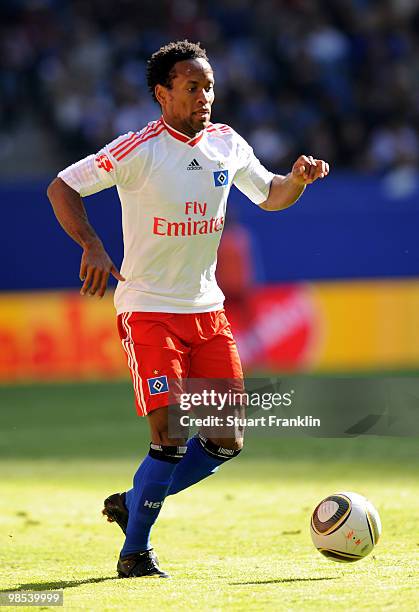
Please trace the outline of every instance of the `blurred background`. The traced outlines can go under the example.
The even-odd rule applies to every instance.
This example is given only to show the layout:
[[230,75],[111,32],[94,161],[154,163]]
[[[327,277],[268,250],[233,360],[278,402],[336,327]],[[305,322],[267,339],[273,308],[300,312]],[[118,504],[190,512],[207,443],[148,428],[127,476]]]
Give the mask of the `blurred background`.
[[[299,205],[280,213],[266,213],[250,203],[234,188],[231,193],[229,216],[219,255],[219,281],[226,293],[228,310],[247,372],[387,372],[416,370],[419,364],[419,184],[417,166],[419,151],[419,3],[415,0],[142,0],[77,0],[2,0],[0,34],[0,193],[2,222],[0,300],[0,382],[111,380],[127,377],[127,369],[116,332],[111,291],[103,302],[78,296],[80,249],[62,232],[53,215],[45,194],[47,185],[61,168],[98,149],[121,133],[139,129],[161,114],[148,93],[145,80],[146,59],[161,45],[176,39],[200,40],[215,70],[216,92],[213,120],[229,124],[249,141],[268,169],[286,173],[301,152],[329,161],[332,171],[329,178],[310,187]],[[122,254],[119,207],[115,189],[86,199],[89,217],[115,261],[120,265]]]

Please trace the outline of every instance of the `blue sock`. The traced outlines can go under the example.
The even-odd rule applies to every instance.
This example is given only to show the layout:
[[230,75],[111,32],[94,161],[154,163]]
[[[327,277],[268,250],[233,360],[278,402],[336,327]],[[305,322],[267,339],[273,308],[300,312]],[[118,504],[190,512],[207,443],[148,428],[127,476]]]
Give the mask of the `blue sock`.
[[128,493],[126,500],[129,516],[125,542],[121,552],[121,556],[126,556],[133,553],[150,549],[150,533],[160,511],[168,490],[174,470],[186,451],[186,447],[162,446],[151,444],[150,451],[141,464],[134,477],[133,488]]
[[125,504],[129,512],[133,496],[134,490],[133,488],[126,491]]
[[170,486],[166,495],[173,495],[204,479],[217,471],[220,466],[226,461],[238,455],[241,450],[232,450],[219,447],[199,434],[190,439],[187,444],[187,451],[184,457],[175,468]]
[[[187,450],[185,455],[181,462],[176,466],[172,476],[172,480],[166,495],[173,495],[215,473],[224,461],[205,452],[197,436],[190,438],[187,444]],[[135,489],[131,489],[126,492],[125,504],[130,512],[131,500]]]
[[[199,482],[217,471],[220,466],[226,461],[238,455],[240,450],[233,451],[216,446],[200,435],[196,435],[188,441],[186,454],[183,458],[175,467],[170,485],[166,493],[166,496],[175,494]],[[134,489],[131,489],[126,492],[126,505],[130,513],[132,500],[134,496]]]

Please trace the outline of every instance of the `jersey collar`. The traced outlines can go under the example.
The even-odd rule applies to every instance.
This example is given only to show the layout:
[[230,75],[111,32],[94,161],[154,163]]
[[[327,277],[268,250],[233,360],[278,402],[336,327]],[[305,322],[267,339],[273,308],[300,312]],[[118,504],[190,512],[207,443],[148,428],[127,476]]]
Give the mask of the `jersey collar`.
[[172,127],[166,122],[162,115],[161,119],[167,131],[171,136],[180,141],[192,147],[199,142],[202,138],[205,130],[203,130],[193,137],[192,138],[180,132]]

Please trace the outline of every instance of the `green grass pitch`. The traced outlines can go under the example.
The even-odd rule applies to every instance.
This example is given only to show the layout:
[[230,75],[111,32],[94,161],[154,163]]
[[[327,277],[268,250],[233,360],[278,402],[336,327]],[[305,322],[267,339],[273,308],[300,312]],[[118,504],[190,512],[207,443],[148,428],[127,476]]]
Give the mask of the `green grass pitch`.
[[[110,493],[127,488],[148,443],[147,423],[135,416],[131,389],[128,384],[105,384],[5,387],[0,390],[0,471],[1,479],[0,590],[64,589],[64,609],[109,610],[327,610],[417,610],[419,580],[419,439],[363,437],[348,439],[292,438],[252,438],[239,458],[224,466],[216,475],[182,493],[167,499],[152,538],[163,568],[173,576],[170,580],[152,579],[118,580],[114,569],[123,534],[101,516],[102,499]],[[379,510],[383,524],[382,538],[372,555],[356,564],[342,565],[323,558],[312,546],[308,524],[311,510],[323,496],[345,488],[368,496]]]

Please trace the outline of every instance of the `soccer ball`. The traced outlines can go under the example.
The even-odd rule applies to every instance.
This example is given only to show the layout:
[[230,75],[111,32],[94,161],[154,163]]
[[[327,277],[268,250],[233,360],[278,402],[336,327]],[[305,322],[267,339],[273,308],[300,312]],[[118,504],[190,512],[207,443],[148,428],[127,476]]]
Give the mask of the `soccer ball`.
[[312,540],[318,551],[328,558],[340,562],[353,562],[363,558],[369,554],[377,543],[381,533],[381,522],[378,512],[371,503],[364,496],[351,492],[342,492],[328,496],[320,502],[312,513],[310,528]]

